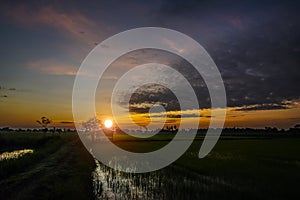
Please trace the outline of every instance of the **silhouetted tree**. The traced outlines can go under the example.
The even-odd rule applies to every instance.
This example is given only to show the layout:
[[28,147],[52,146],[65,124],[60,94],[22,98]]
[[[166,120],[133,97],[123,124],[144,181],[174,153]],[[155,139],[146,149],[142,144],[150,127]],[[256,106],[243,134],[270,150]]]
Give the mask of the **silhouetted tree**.
[[178,129],[176,125],[174,125],[174,131],[177,131]]
[[46,117],[41,117],[41,120],[37,120],[36,122],[40,124],[42,127],[46,128],[48,125],[49,124],[51,123],[51,120]]
[[96,135],[97,131],[101,128],[101,121],[96,118],[98,117],[93,117],[86,121],[82,122],[82,127],[85,132],[89,134],[91,134],[92,138],[92,142],[93,141],[96,139]]
[[44,129],[44,132],[47,132],[48,131],[47,127],[49,123],[50,125],[51,121],[51,120],[46,117],[41,117],[41,120],[37,120],[36,122],[41,125]]
[[294,128],[299,129],[300,129],[300,124],[296,124],[294,127]]
[[100,129],[101,127],[101,121],[99,120],[95,117],[91,118],[89,120],[82,122],[82,126],[85,131],[95,131]]

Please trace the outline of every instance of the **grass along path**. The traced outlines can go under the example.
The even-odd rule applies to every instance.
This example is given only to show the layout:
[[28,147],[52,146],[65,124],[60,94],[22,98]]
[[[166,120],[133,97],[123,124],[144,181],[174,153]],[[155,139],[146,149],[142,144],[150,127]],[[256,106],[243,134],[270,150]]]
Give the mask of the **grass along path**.
[[[0,199],[80,199],[94,199],[90,174],[94,166],[93,159],[84,148],[76,135],[72,135],[61,138],[56,138],[62,140],[62,143],[57,150],[52,153],[38,162],[32,163],[30,165],[26,171],[12,175],[5,179],[0,181]],[[45,145],[51,145],[50,143]]]

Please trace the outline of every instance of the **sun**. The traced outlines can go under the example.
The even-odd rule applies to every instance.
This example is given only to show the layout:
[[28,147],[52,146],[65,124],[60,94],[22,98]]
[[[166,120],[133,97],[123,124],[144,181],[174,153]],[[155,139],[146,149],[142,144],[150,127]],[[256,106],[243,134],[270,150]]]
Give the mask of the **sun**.
[[111,128],[113,124],[112,120],[108,120],[110,119],[104,121],[104,126],[107,128]]

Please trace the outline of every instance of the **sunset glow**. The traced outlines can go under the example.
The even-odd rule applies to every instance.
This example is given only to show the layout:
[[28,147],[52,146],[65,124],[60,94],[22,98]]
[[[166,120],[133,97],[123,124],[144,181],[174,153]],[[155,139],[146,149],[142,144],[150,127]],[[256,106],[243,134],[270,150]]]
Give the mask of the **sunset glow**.
[[[72,113],[72,92],[75,76],[83,60],[92,49],[110,36],[132,27],[149,26],[161,26],[161,20],[156,20],[163,18],[165,28],[179,30],[192,37],[203,45],[218,67],[224,82],[227,98],[227,115],[224,127],[245,127],[262,128],[270,126],[287,129],[300,123],[299,66],[298,60],[299,48],[297,44],[296,18],[289,15],[282,15],[283,10],[277,12],[277,6],[258,7],[254,6],[252,12],[242,12],[238,5],[234,14],[229,14],[223,6],[213,5],[218,9],[207,10],[208,15],[204,18],[193,9],[181,10],[179,5],[173,3],[169,10],[157,3],[149,4],[128,5],[130,11],[118,13],[118,15],[126,16],[126,23],[125,19],[113,17],[107,18],[107,12],[84,12],[80,9],[69,10],[67,5],[50,5],[42,3],[22,4],[7,2],[1,9],[1,42],[2,46],[0,76],[0,110],[1,114],[0,127],[25,128],[36,128],[40,126],[35,121],[45,115],[52,120],[50,127],[74,128],[74,123],[79,123],[93,116],[87,116],[79,121],[74,121]],[[190,68],[188,63],[176,56],[160,51],[145,50],[134,51],[115,60],[104,73],[96,92],[96,103],[97,117],[102,120],[107,116],[112,116],[111,105],[111,91],[118,80],[129,70],[139,65],[147,63],[159,63],[172,66],[184,74],[193,86],[199,99],[200,110],[192,111],[182,110],[182,120],[188,123],[194,120],[200,120],[200,127],[208,127],[210,119],[210,106],[205,83]],[[132,98],[130,116],[125,117],[122,113],[125,104],[123,97],[129,98],[126,93],[120,96],[112,106],[118,106],[121,113],[115,116],[118,125],[128,124],[132,121],[141,127],[147,126],[151,123],[160,123],[162,118],[159,113],[149,117],[148,112],[151,105],[157,103],[165,106],[168,113],[177,112],[176,100],[169,92],[155,88],[142,89],[136,97]],[[174,81],[178,78],[159,72],[147,71],[144,78],[151,76],[160,80],[166,78]],[[162,37],[162,43],[179,52],[188,52],[186,46],[175,46],[170,39]],[[180,18],[178,25],[174,25],[172,5],[180,13],[185,13]],[[166,118],[166,125],[179,124],[178,114]],[[130,81],[137,84],[141,77],[132,77]],[[151,16],[152,11],[157,11],[156,16],[148,19],[144,16]],[[95,78],[95,74],[82,74],[91,79]],[[81,8],[86,6],[76,3],[75,7]],[[200,111],[201,115],[197,117],[195,113]],[[98,10],[110,10],[101,8],[100,3]],[[290,38],[284,42],[281,38]],[[114,5],[107,8],[117,7]],[[128,22],[128,27],[124,26]]]
[[105,120],[104,125],[106,128],[111,128],[113,126],[113,122],[110,120]]

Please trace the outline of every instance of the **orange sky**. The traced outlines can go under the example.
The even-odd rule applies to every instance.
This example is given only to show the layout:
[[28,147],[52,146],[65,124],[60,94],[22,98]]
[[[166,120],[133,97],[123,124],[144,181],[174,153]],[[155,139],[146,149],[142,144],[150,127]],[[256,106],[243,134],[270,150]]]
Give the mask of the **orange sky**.
[[[27,99],[26,94],[23,98],[16,95],[14,101],[1,102],[1,116],[6,116],[0,120],[0,127],[10,126],[11,127],[40,127],[36,122],[40,117],[45,116],[51,119],[54,122],[49,126],[64,127],[72,127],[72,124],[68,122],[73,122],[72,114],[71,101],[67,99],[59,103],[43,101],[41,97],[37,97],[36,99]],[[227,108],[227,115],[225,123],[225,127],[248,127],[263,128],[267,126],[282,128],[287,128],[292,127],[297,124],[300,117],[300,108],[297,103],[293,108],[288,109],[274,110],[246,111],[234,111],[238,108]],[[200,127],[205,128],[208,126],[210,118],[210,109],[199,110],[202,117],[200,119]],[[150,122],[147,114],[132,114],[130,117],[138,124],[143,126]],[[98,117],[100,120],[104,120],[108,118],[112,119],[111,113],[109,109],[105,110],[101,109],[100,113],[97,108]],[[182,124],[184,124],[183,128],[188,128],[189,121],[194,120],[199,120],[197,117],[190,117],[186,118],[182,118]],[[127,125],[126,117],[122,116],[116,116],[115,119],[122,125]],[[159,113],[158,113],[154,119],[154,123],[160,124],[163,120]],[[171,118],[175,122],[170,124],[178,124],[178,119]],[[187,113],[197,113],[197,111],[187,111]],[[168,114],[174,114],[177,112],[168,112]],[[109,104],[105,107],[108,108]]]

